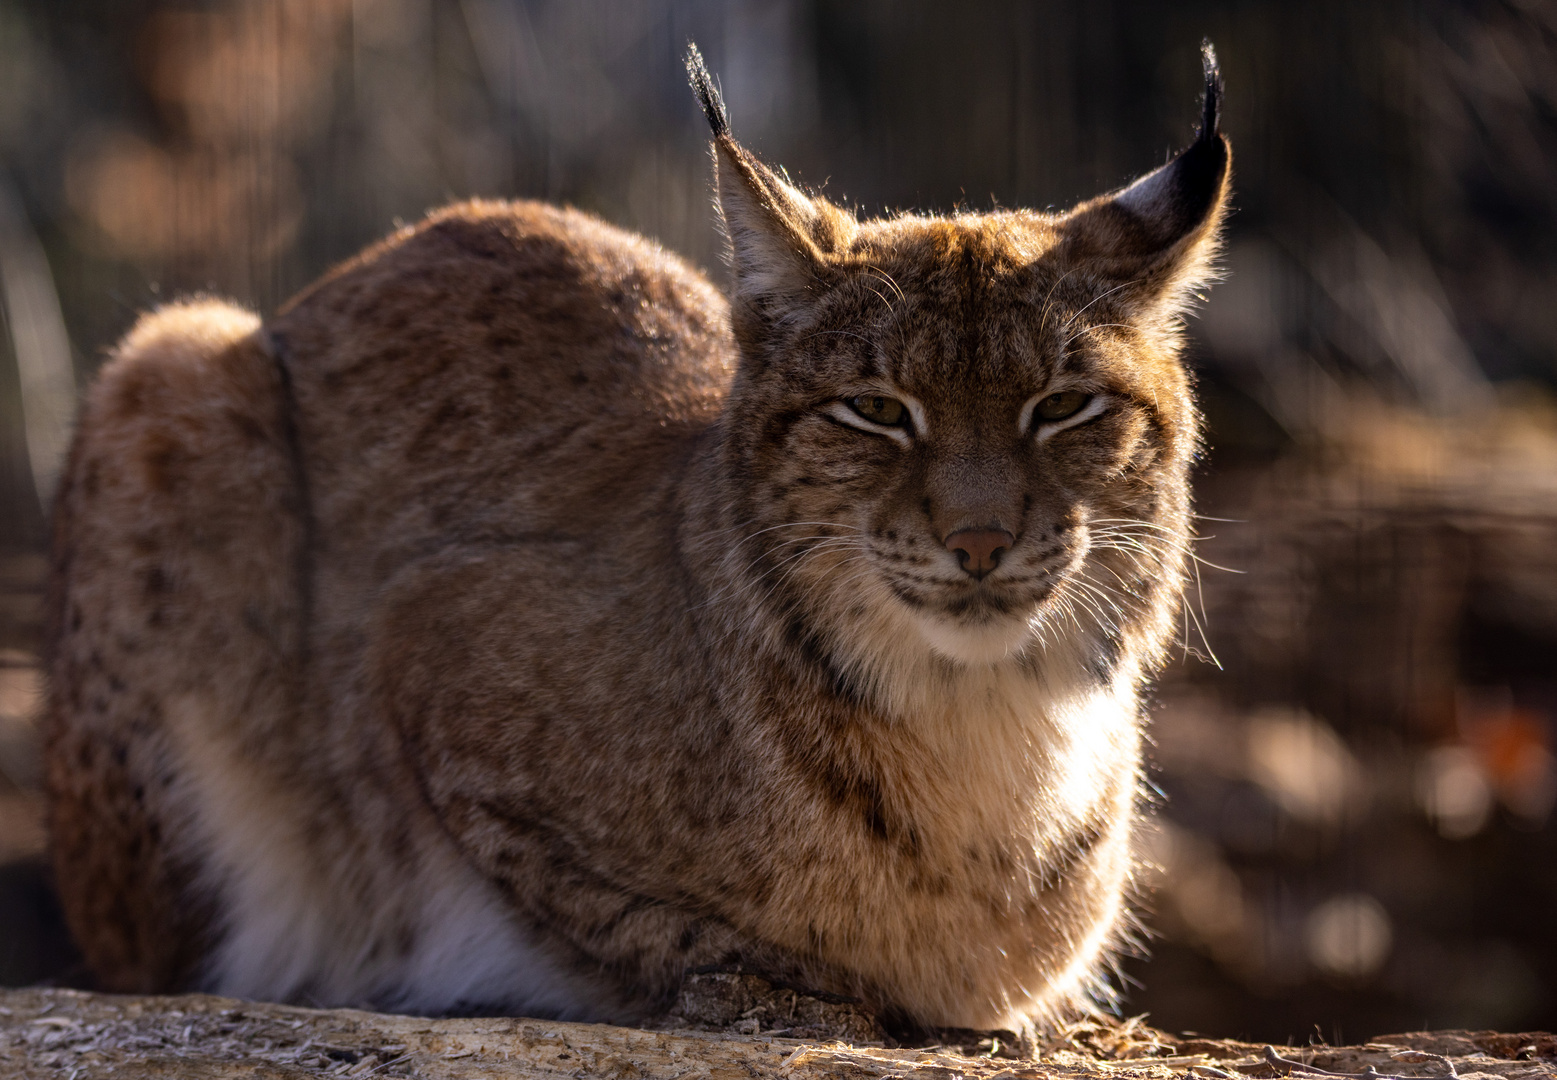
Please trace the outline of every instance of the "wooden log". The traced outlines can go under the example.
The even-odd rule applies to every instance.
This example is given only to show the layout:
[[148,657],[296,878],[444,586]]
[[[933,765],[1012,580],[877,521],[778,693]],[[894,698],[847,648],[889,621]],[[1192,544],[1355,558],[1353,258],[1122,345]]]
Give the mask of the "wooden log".
[[1289,1076],[1322,1080],[1318,1068],[1361,1078],[1370,1066],[1380,1078],[1456,1076],[1461,1080],[1557,1080],[1557,1037],[1544,1033],[1440,1032],[1387,1036],[1356,1048],[1319,1046],[1273,1051],[1253,1044],[1168,1036],[1132,1022],[1079,1025],[1039,1046],[1031,1057],[971,1056],[949,1048],[912,1049],[724,1033],[639,1029],[516,1018],[424,1018],[346,1010],[320,1010],[199,995],[151,997],[105,995],[50,989],[0,991],[0,1076],[81,1080],[111,1075],[122,1080],[191,1078],[281,1080],[320,1076],[438,1079],[603,1077],[609,1080],[748,1080],[759,1076],[797,1080],[952,1080],[1189,1080]]

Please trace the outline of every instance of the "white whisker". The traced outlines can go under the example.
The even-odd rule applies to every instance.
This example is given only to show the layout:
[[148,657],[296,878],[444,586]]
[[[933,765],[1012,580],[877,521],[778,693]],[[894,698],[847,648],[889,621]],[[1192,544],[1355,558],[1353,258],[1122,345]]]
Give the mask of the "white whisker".
[[1065,333],[1076,320],[1092,306],[1111,295],[1138,283],[1137,281],[1133,280],[1121,284],[1098,295],[1071,316],[1062,327],[1060,333]]
[[898,299],[906,302],[906,297],[902,290],[890,273],[879,267],[872,265],[867,268],[868,272],[872,273],[880,277],[896,294]]

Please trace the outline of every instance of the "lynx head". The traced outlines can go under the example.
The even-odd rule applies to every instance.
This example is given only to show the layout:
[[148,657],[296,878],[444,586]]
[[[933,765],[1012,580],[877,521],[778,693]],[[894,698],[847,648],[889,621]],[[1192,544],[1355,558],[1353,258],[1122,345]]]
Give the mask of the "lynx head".
[[1230,149],[1218,129],[1220,77],[1208,44],[1204,112],[1197,140],[1173,161],[1123,189],[1057,214],[1014,211],[861,220],[762,164],[732,138],[721,100],[693,47],[687,65],[714,133],[718,196],[733,270],[733,324],[742,357],[722,429],[745,573],[764,576],[763,597],[814,623],[828,648],[845,652],[866,626],[895,627],[956,665],[987,665],[1038,654],[1057,638],[1085,639],[1086,662],[1102,675],[1128,657],[1136,671],[1165,645],[1182,585],[1189,507],[1187,472],[1197,446],[1198,416],[1178,353],[1179,319],[1208,275],[1228,197]]

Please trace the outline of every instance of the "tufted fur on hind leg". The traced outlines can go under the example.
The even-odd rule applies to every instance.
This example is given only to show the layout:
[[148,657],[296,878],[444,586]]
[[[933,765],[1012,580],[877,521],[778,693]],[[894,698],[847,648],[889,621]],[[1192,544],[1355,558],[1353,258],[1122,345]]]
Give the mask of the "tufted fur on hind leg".
[[142,318],[113,353],[85,402],[77,441],[58,495],[52,553],[53,622],[48,633],[50,688],[45,731],[55,867],[67,918],[92,970],[107,989],[148,992],[189,985],[218,928],[209,884],[200,877],[202,824],[182,741],[169,716],[176,703],[201,702],[198,723],[225,730],[258,766],[268,741],[297,716],[304,523],[289,436],[283,375],[261,344],[256,316],[218,301],[199,300],[163,308]]

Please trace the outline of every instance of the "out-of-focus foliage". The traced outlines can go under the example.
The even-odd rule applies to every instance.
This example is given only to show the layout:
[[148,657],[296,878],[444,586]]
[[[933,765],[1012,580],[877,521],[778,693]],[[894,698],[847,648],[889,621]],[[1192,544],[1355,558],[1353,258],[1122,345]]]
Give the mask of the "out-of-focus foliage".
[[[1166,673],[1155,718],[1154,781],[1167,793],[1150,838],[1156,960],[1126,965],[1142,985],[1127,1003],[1165,1026],[1283,1039],[1435,1026],[1557,1027],[1557,765],[1557,423],[1544,398],[1557,378],[1557,9],[1553,0],[1116,1],[994,0],[977,6],[912,0],[0,0],[0,638],[0,853],[3,859],[35,853],[40,843],[31,727],[46,492],[72,395],[139,311],[171,296],[210,290],[269,311],[334,261],[434,205],[469,195],[565,200],[657,238],[723,277],[710,197],[706,128],[684,84],[680,52],[695,37],[722,82],[738,137],[768,160],[860,211],[1064,205],[1129,180],[1189,140],[1197,113],[1199,41],[1209,36],[1222,56],[1238,193],[1223,282],[1191,332],[1209,430],[1200,501],[1209,537],[1184,651],[1217,655],[1220,667],[1187,658]],[[1,976],[18,980],[61,968],[37,874],[16,863],[0,874],[0,928]]]

